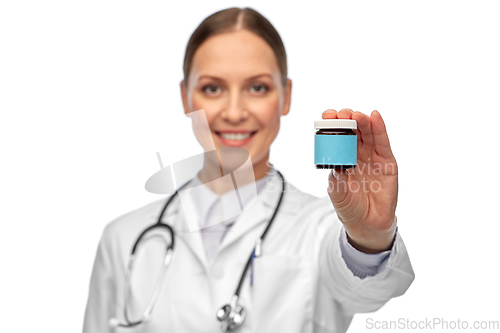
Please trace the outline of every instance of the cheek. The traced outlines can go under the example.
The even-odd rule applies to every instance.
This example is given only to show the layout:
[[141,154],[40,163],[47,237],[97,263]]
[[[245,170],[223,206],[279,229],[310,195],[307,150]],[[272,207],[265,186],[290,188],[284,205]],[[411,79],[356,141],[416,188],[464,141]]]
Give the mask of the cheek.
[[222,110],[224,106],[224,102],[220,99],[208,99],[203,97],[201,93],[194,91],[191,97],[191,105],[192,111],[195,111],[203,109],[207,118],[209,125],[212,121],[214,117],[215,118],[218,113]]
[[253,113],[258,120],[261,126],[265,127],[269,130],[277,131],[279,127],[280,109],[280,101],[278,96],[270,96],[273,98],[268,98],[256,101],[254,101],[253,106]]

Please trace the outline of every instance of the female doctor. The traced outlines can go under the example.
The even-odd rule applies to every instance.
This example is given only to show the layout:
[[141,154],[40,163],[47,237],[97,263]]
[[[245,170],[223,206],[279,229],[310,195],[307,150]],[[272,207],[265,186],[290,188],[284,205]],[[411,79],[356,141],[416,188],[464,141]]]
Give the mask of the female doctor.
[[[220,159],[207,156],[201,169],[189,184],[200,189],[189,196],[172,195],[119,217],[107,225],[100,241],[92,273],[83,331],[87,333],[108,332],[214,332],[226,331],[249,332],[346,332],[354,313],[375,311],[393,297],[402,295],[413,281],[414,275],[405,246],[397,230],[395,213],[398,188],[398,171],[381,115],[376,110],[369,115],[347,109],[323,111],[322,119],[353,119],[357,121],[357,165],[355,169],[333,169],[325,183],[328,196],[318,198],[298,190],[269,162],[271,145],[279,130],[281,116],[287,115],[290,109],[292,84],[287,75],[286,53],[280,37],[269,21],[252,9],[229,8],[211,15],[202,22],[190,38],[184,59],[184,78],[179,86],[186,115],[198,110],[204,110],[211,138],[218,151],[227,147],[245,148],[251,159],[255,181],[239,188],[238,202],[246,209],[234,215],[234,192],[216,181],[225,174],[218,166]],[[137,259],[131,275],[127,274],[131,250],[143,230],[156,223],[159,216],[173,231],[175,244],[165,258],[165,248],[173,242],[170,231],[163,227],[167,245],[154,237],[140,245],[141,259]],[[186,224],[187,214],[196,214],[200,229],[191,233]],[[197,137],[206,152],[206,144],[193,126]],[[162,266],[166,261],[169,266],[162,277]]]

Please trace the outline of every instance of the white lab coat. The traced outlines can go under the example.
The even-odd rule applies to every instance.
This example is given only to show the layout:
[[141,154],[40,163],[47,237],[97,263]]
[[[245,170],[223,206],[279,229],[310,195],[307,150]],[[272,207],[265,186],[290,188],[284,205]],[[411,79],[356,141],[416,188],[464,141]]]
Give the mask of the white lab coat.
[[[247,319],[238,332],[273,332],[302,333],[345,332],[355,313],[376,311],[392,297],[401,296],[413,281],[414,275],[404,243],[398,233],[384,270],[374,276],[361,279],[353,275],[342,258],[338,239],[343,226],[338,219],[328,196],[318,198],[301,191],[288,182],[282,204],[262,247],[262,256],[254,260],[254,279],[252,288],[247,275],[240,296],[240,302],[247,310]],[[271,180],[251,207],[244,211],[223,241],[213,261],[207,264],[200,232],[189,232],[180,201],[175,197],[163,220],[173,226],[177,232],[173,258],[151,319],[147,324],[133,328],[115,328],[115,332],[220,332],[215,312],[223,305],[229,303],[238,283],[241,273],[258,237],[262,233],[274,211],[280,194],[281,184],[279,177],[271,177]],[[108,319],[112,316],[124,321],[123,311],[124,285],[129,254],[137,237],[143,229],[155,223],[167,199],[163,198],[117,218],[106,226],[99,245],[92,273],[83,333],[113,332],[108,326]],[[144,248],[140,267],[135,271],[131,303],[132,314],[140,313],[148,302],[165,252],[151,240],[151,246]]]

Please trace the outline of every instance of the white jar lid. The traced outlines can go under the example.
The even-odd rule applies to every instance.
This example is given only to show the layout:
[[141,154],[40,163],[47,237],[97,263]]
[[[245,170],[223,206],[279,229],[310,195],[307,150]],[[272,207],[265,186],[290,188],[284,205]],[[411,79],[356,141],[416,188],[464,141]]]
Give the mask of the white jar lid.
[[323,120],[319,120],[315,121],[315,128],[318,129],[357,129],[357,124],[356,120],[350,119],[321,119]]

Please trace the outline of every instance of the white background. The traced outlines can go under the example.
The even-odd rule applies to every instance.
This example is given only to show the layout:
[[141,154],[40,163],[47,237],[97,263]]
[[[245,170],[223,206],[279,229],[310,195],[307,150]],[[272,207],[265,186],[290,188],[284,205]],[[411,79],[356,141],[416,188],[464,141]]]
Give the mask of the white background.
[[3,332],[73,332],[81,330],[91,270],[97,245],[104,226],[116,217],[161,197],[144,191],[144,182],[159,169],[156,152],[161,152],[164,166],[201,152],[181,105],[179,88],[184,50],[191,33],[204,18],[215,11],[235,5],[257,9],[273,23],[283,38],[289,59],[289,76],[293,81],[292,107],[271,150],[271,162],[297,187],[318,196],[326,195],[328,171],[313,168],[314,122],[325,109],[346,107],[368,113],[375,109],[382,113],[400,170],[400,192],[397,211],[399,228],[410,254],[417,278],[404,296],[390,301],[376,313],[355,315],[350,332],[374,331],[366,329],[366,320],[420,320],[439,318],[449,321],[500,320],[499,289],[498,144],[500,69],[498,1],[310,1],[298,3],[262,1],[192,1],[171,3],[164,1],[3,1],[0,5],[0,36],[1,248],[0,301]]

